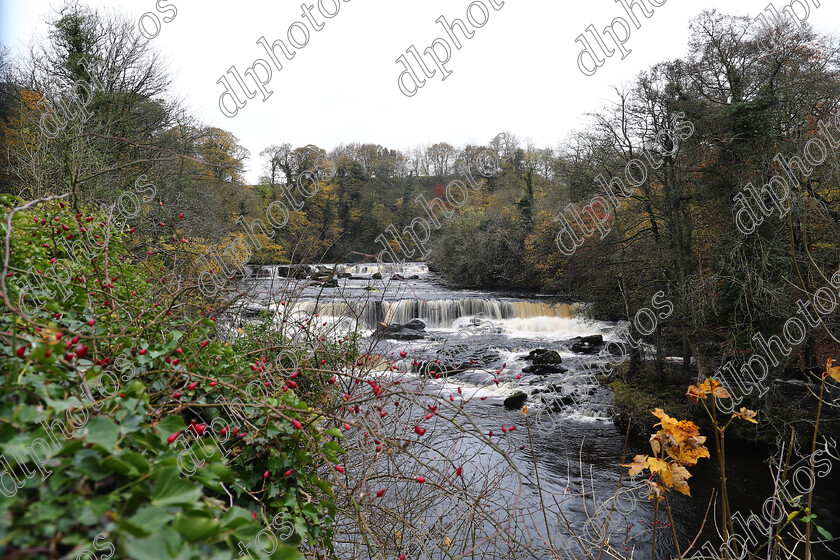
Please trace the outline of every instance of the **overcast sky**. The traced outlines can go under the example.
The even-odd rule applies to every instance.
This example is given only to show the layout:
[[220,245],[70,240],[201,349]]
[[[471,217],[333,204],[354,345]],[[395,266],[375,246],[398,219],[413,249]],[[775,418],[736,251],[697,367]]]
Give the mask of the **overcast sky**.
[[[413,45],[422,53],[436,38],[448,36],[436,19],[465,19],[470,0],[342,0],[338,14],[329,19],[322,17],[314,0],[313,21],[324,28],[316,33],[302,13],[301,1],[157,0],[135,0],[89,0],[89,5],[114,7],[138,20],[145,11],[157,15],[144,17],[147,31],[154,34],[156,18],[162,27],[152,42],[170,61],[175,91],[205,123],[231,131],[251,153],[245,178],[255,183],[263,165],[258,153],[268,145],[289,142],[295,147],[313,143],[327,150],[342,142],[371,142],[402,150],[421,143],[445,141],[455,145],[486,142],[506,129],[541,146],[553,146],[582,125],[585,112],[597,109],[611,98],[612,86],[621,86],[641,70],[657,62],[685,55],[689,20],[706,7],[755,17],[767,7],[769,0],[664,0],[648,20],[636,9],[642,28],[633,26],[625,47],[632,51],[623,61],[617,52],[592,76],[583,76],[576,62],[583,47],[574,41],[591,23],[600,31],[618,16],[630,21],[619,0],[507,0],[497,9],[502,0],[481,0],[490,16],[482,28],[473,28],[474,36],[467,40],[457,31],[462,49],[453,49],[445,82],[438,70],[412,98],[401,93],[396,82],[403,68],[394,61]],[[280,38],[288,45],[287,30],[297,21],[292,38],[302,43],[304,25],[310,33],[308,44],[298,49],[292,61],[282,57],[283,71],[275,69],[266,89],[274,92],[265,102],[259,92],[232,119],[223,115],[218,106],[223,87],[216,83],[232,65],[242,73],[259,58],[269,60],[265,50],[256,42],[263,36],[271,43]],[[0,40],[14,51],[21,50],[34,38],[45,33],[44,19],[59,0],[0,0]],[[810,23],[820,32],[839,33],[840,1],[822,0],[819,8],[810,0]],[[470,10],[477,24],[484,18],[480,5]],[[334,11],[335,0],[321,0],[325,10]]]

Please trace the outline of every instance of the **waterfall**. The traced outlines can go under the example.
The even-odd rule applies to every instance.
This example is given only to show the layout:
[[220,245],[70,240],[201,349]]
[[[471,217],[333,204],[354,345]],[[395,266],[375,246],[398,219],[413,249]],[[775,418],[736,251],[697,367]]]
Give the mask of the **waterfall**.
[[413,299],[396,302],[385,302],[385,322],[403,324],[415,318],[423,320],[430,327],[451,328],[458,318],[482,315],[489,320],[544,317],[565,318],[572,318],[574,314],[571,304],[550,304],[541,302],[507,301],[491,299],[463,298],[457,299],[418,300]]
[[[509,301],[494,299],[463,298],[459,299],[439,299],[431,300],[409,299],[395,302],[385,301],[380,303],[375,301],[350,302],[326,301],[322,302],[308,301],[291,302],[287,308],[273,306],[275,311],[284,312],[288,316],[305,319],[317,313],[326,319],[358,321],[361,326],[371,329],[375,329],[380,319],[387,323],[404,324],[414,319],[420,319],[430,328],[453,328],[459,318],[481,316],[486,320],[522,320],[527,323],[533,323],[536,331],[553,330],[549,327],[559,320],[569,320],[574,318],[574,306],[569,304],[553,304],[541,302]],[[381,305],[382,316],[378,320],[376,306]],[[544,323],[550,328],[541,328]]]
[[389,264],[367,263],[356,264],[316,265],[305,264],[297,265],[246,265],[247,276],[252,279],[275,279],[293,277],[303,278],[312,274],[328,274],[334,270],[338,274],[349,274],[355,276],[371,276],[377,273],[384,275],[399,274],[404,276],[409,275],[424,275],[429,273],[428,266],[420,261],[415,263]]

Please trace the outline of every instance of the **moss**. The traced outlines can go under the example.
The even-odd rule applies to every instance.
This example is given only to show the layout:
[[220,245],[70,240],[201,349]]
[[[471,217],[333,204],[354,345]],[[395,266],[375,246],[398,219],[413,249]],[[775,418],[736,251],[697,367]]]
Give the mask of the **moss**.
[[625,426],[630,419],[632,432],[645,437],[656,431],[654,426],[658,421],[651,412],[657,408],[661,408],[670,416],[680,419],[689,419],[699,424],[703,420],[698,413],[705,415],[703,409],[691,403],[686,396],[686,390],[691,381],[686,382],[685,376],[679,371],[666,370],[665,383],[661,382],[653,371],[652,365],[646,365],[640,375],[630,377],[627,373],[627,366],[623,364],[612,370],[616,378],[607,385],[614,393],[613,417],[619,426]]
[[[712,435],[712,424],[703,406],[691,403],[686,394],[687,387],[696,382],[696,372],[685,375],[679,366],[666,363],[664,380],[655,374],[652,363],[646,363],[638,374],[630,376],[626,363],[613,368],[609,376],[599,376],[599,381],[614,391],[613,419],[622,430],[630,419],[632,433],[646,438],[656,430],[655,425],[658,421],[651,411],[660,407],[671,417],[694,421],[705,435]],[[775,443],[779,434],[789,437],[790,427],[795,426],[800,441],[810,441],[813,434],[813,424],[816,408],[815,398],[802,388],[797,396],[789,388],[782,390],[774,388],[767,394],[760,397],[757,393],[746,395],[739,405],[758,412],[759,425],[735,420],[726,430],[727,442],[742,441]],[[837,429],[839,415],[833,414],[824,407],[820,430],[822,434]],[[719,415],[719,420],[725,424],[729,415]]]

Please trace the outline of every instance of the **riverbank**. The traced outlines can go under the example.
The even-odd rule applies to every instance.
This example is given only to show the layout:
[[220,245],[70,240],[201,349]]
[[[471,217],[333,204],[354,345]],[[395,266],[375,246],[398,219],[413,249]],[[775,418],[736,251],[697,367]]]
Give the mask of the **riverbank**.
[[[662,377],[655,373],[653,362],[646,362],[639,373],[630,376],[627,363],[612,367],[610,374],[598,376],[601,383],[613,391],[614,399],[611,411],[616,426],[623,429],[630,421],[631,434],[646,437],[655,432],[657,420],[651,411],[660,407],[672,417],[691,421],[698,425],[704,435],[711,435],[713,426],[702,404],[693,404],[686,394],[688,386],[697,382],[697,371],[693,367],[687,375],[678,364],[664,363],[665,373]],[[763,397],[759,398],[755,395],[746,396],[740,406],[757,411],[760,422],[756,425],[744,422],[734,423],[727,428],[726,437],[728,442],[775,443],[780,434],[789,434],[792,426],[799,441],[809,441],[813,435],[813,425],[816,419],[818,386],[810,385],[803,381],[777,380]],[[837,433],[840,426],[840,414],[828,407],[823,407],[820,424],[820,434]]]

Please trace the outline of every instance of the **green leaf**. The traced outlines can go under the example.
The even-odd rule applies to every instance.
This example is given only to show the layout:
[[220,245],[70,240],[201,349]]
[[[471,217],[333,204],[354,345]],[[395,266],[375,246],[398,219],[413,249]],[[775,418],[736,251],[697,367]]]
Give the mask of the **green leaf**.
[[101,463],[102,467],[124,476],[128,475],[132,476],[136,476],[138,473],[137,469],[132,465],[114,456],[111,456],[104,459]]
[[179,478],[179,471],[177,467],[168,467],[161,470],[157,477],[157,485],[152,496],[152,503],[159,506],[170,505],[195,505],[201,495],[201,487]]
[[158,427],[161,432],[160,436],[161,438],[160,442],[165,442],[171,433],[183,431],[185,427],[184,420],[179,416],[175,415],[173,416],[169,416],[165,418],[158,423]]
[[181,534],[188,541],[193,542],[205,539],[211,535],[215,535],[219,534],[220,524],[209,512],[193,511],[188,512],[183,512],[178,515],[173,523],[173,528]]
[[87,441],[90,443],[99,444],[110,452],[114,454],[119,431],[117,426],[110,418],[98,416],[91,419],[86,425],[87,431]]
[[833,541],[834,539],[830,532],[829,532],[821,526],[814,524],[817,530],[825,539],[829,541]]
[[253,520],[250,512],[238,506],[233,506],[225,515],[222,521],[225,528],[235,529],[244,525],[249,525],[253,523]]
[[122,460],[130,464],[141,474],[145,474],[149,472],[149,464],[145,457],[139,453],[128,451],[122,451],[117,456]]
[[136,537],[143,537],[155,534],[168,524],[171,518],[167,511],[163,507],[148,506],[144,506],[137,511],[134,515],[126,519],[117,517],[114,522],[125,531]]
[[169,552],[166,540],[159,535],[153,535],[145,538],[138,539],[127,537],[125,541],[125,545],[128,556],[134,560],[162,560],[174,558],[174,556]]

